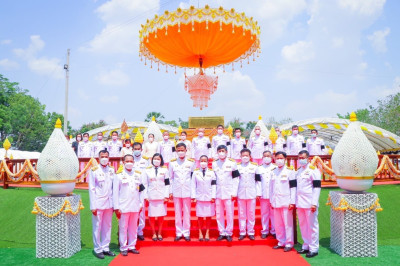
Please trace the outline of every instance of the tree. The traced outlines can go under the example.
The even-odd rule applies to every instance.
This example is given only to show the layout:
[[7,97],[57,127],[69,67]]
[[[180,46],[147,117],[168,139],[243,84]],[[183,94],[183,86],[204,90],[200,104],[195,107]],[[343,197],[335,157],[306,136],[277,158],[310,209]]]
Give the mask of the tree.
[[175,127],[178,127],[179,126],[177,122],[174,120],[170,120],[172,121],[164,121],[163,124],[168,125]]
[[94,122],[83,124],[78,130],[74,130],[73,132],[74,134],[72,135],[75,135],[79,133],[83,133],[82,134],[94,129],[105,126],[108,124],[103,120],[99,120],[99,122]]
[[180,118],[178,119],[180,126],[183,128],[181,129],[185,129],[189,128],[189,124],[188,121],[184,121]]
[[[369,108],[359,109],[355,111],[358,121],[362,121],[361,122],[373,124],[374,123],[371,118],[371,110],[373,110],[373,107],[371,106],[367,107]],[[337,114],[338,118],[345,119],[350,119],[350,113],[344,114],[346,115]]]
[[236,117],[235,116],[232,120],[227,123],[227,126],[231,125],[232,129],[239,128],[242,130],[243,133],[244,129],[244,126],[245,122],[241,121],[241,119]]
[[156,120],[157,123],[163,123],[162,119],[166,119],[165,118],[160,112],[149,112],[146,116],[145,120],[143,121],[148,122],[152,121],[152,117],[154,116]]

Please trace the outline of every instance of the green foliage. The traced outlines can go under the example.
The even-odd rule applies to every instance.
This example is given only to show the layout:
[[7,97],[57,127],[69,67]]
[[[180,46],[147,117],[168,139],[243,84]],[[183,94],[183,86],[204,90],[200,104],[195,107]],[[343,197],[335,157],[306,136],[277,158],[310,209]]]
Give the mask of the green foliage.
[[174,120],[170,120],[172,121],[164,121],[163,124],[169,125],[175,127],[179,127],[178,123]]
[[148,122],[152,121],[152,117],[154,116],[156,120],[157,123],[161,123],[162,125],[164,123],[162,119],[166,119],[165,118],[160,112],[149,112],[146,116],[145,120],[143,121]]
[[235,128],[240,128],[242,131],[243,132],[245,128],[244,129],[245,122],[243,122],[240,118],[236,117],[235,116],[232,120],[227,123],[226,127],[228,127],[230,124],[234,131]]
[[180,126],[183,128],[181,129],[185,129],[189,128],[189,122],[188,121],[184,121],[180,118],[178,119]]
[[83,133],[82,134],[94,129],[105,126],[108,124],[103,120],[99,120],[98,122],[94,122],[83,124],[79,129],[75,130],[72,131],[72,135],[74,136],[79,133]]

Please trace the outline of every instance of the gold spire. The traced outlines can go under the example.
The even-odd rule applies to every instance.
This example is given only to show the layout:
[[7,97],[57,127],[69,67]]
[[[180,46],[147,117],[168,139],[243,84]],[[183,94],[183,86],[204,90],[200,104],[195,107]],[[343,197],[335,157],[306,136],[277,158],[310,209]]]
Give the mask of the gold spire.
[[155,116],[152,116],[152,121],[156,121]]
[[260,114],[258,118],[260,119],[258,120],[262,120],[262,116]]
[[143,137],[139,129],[137,131],[136,137],[135,135],[134,142],[144,143],[143,142]]
[[277,139],[278,139],[278,136],[276,131],[274,127],[275,126],[272,126],[270,132],[269,139],[271,140],[272,144],[275,144]]
[[182,125],[179,125],[178,130],[178,134],[180,135],[183,130],[181,126]]
[[8,139],[7,137],[6,139],[3,143],[3,147],[6,151],[10,149],[11,145],[11,144]]
[[352,112],[350,115],[350,121],[353,122],[357,121],[357,117],[355,112]]
[[233,129],[231,125],[229,123],[229,127],[227,128],[229,136],[230,137],[231,137],[233,133]]
[[62,128],[62,124],[60,118],[58,118],[55,125],[55,128]]

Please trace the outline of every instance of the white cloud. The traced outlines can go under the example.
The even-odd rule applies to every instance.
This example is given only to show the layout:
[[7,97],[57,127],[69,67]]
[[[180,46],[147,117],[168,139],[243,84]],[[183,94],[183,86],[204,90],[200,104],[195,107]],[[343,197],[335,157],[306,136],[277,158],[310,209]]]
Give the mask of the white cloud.
[[283,58],[290,63],[300,63],[308,61],[314,58],[315,54],[313,48],[312,42],[300,41],[297,42],[283,47],[281,53]]
[[386,37],[390,34],[390,28],[385,28],[387,29],[381,30],[375,31],[375,32],[367,37],[374,49],[378,52],[379,52],[383,53],[387,51],[386,41]]
[[115,53],[130,54],[137,54],[138,50],[138,34],[140,27],[140,23],[144,23],[145,19],[149,18],[159,10],[159,0],[111,0],[98,7],[95,11],[103,22],[105,23],[105,26],[100,33],[95,36],[89,43],[88,45],[81,47],[81,50],[97,53],[111,54]]
[[0,44],[5,45],[11,44],[12,42],[12,40],[8,39],[3,39],[5,40],[1,40],[0,43]]
[[10,60],[6,58],[1,60],[0,61],[0,67],[5,70],[14,70],[19,68],[19,64],[17,62]]
[[344,9],[347,9],[355,13],[357,13],[361,15],[368,16],[374,15],[381,12],[386,1],[387,0],[339,0],[339,6]]
[[112,96],[102,96],[99,100],[104,103],[117,103],[119,101],[119,97],[115,95],[110,95]]
[[17,48],[19,49],[14,49],[14,53],[19,57],[27,62],[27,64],[30,70],[37,74],[45,76],[49,76],[56,79],[60,79],[64,76],[63,72],[63,68],[59,58],[38,57],[38,53],[42,51],[45,46],[45,42],[41,39],[39,35],[32,35],[30,38],[31,41],[28,47],[25,49]]
[[101,85],[110,86],[124,86],[129,84],[130,82],[130,77],[122,71],[117,69],[118,70],[112,70],[108,72],[105,72],[96,77],[96,79]]
[[397,94],[395,93],[400,93],[400,76],[397,76],[393,81],[393,83],[391,87],[385,85],[381,85],[376,87],[375,88],[370,90],[369,93],[373,96],[377,98],[384,98],[390,95]]
[[336,38],[333,38],[332,42],[332,46],[335,48],[338,48],[343,47],[344,42],[343,38],[338,37],[334,37]]

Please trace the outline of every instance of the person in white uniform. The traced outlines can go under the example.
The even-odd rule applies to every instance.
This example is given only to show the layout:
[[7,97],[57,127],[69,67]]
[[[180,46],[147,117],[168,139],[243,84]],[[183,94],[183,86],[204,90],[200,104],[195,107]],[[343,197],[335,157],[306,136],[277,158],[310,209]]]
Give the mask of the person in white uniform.
[[109,155],[108,151],[104,150],[99,152],[100,162],[100,166],[91,169],[89,173],[89,189],[90,209],[92,213],[92,220],[93,230],[92,228],[94,250],[95,256],[100,259],[104,259],[104,255],[111,256],[115,256],[115,254],[109,250],[109,246],[111,238],[112,219],[113,211],[113,180],[116,178],[114,169],[109,166],[108,167]]
[[[78,152],[77,157],[80,158],[91,158],[93,155],[93,143],[89,141],[89,135],[88,133],[84,133],[83,136],[83,140],[79,142],[78,148]],[[87,165],[88,161],[86,162],[80,162],[80,171],[82,171],[85,167]]]
[[299,154],[299,163],[300,167],[296,173],[297,187],[296,204],[299,223],[302,238],[304,242],[301,249],[297,252],[300,254],[306,254],[306,257],[310,258],[318,255],[319,245],[319,234],[318,211],[318,205],[321,188],[321,172],[313,166],[309,164],[309,152],[303,149]]
[[124,156],[129,154],[130,155],[134,154],[133,153],[132,146],[131,148],[131,143],[130,139],[125,139],[124,142],[124,147],[122,147],[120,155],[120,157],[124,157]]
[[261,128],[257,125],[254,130],[255,136],[249,139],[247,147],[251,150],[252,156],[252,161],[259,165],[263,164],[262,163],[263,152],[268,149],[267,148],[268,143],[267,138],[261,135]]
[[114,179],[113,186],[113,199],[114,209],[119,220],[119,241],[121,253],[123,256],[127,256],[129,250],[134,254],[139,254],[139,252],[136,248],[138,221],[139,213],[142,208],[143,197],[145,197],[145,187],[142,183],[144,173],[133,169],[134,167],[134,159],[132,155],[125,155],[123,162],[124,164],[124,170]]
[[306,144],[308,153],[312,156],[316,156],[323,155],[327,154],[324,141],[322,138],[318,137],[318,132],[316,129],[312,129],[311,132],[311,138],[308,138]]
[[179,241],[183,237],[186,241],[190,241],[190,222],[191,200],[191,179],[195,164],[193,159],[186,159],[186,145],[183,143],[178,143],[176,147],[177,159],[172,159],[169,166],[169,174],[171,181],[172,190],[175,212],[175,218],[176,234],[175,241]]
[[255,240],[254,234],[256,198],[260,198],[261,194],[261,183],[260,185],[261,178],[258,172],[258,163],[250,162],[251,152],[249,149],[246,148],[241,150],[241,163],[238,164],[237,168],[240,174],[239,179],[237,191],[238,204],[239,220],[239,229],[240,231],[239,240],[243,240],[247,234],[250,240]]
[[[123,146],[121,141],[119,140],[118,139],[118,133],[117,131],[113,131],[111,135],[112,140],[111,138],[110,142],[109,140],[107,145],[108,147],[107,151],[108,150],[110,154],[110,157],[120,157],[120,154],[122,147]],[[119,163],[119,161],[114,159],[113,164],[114,169],[118,169]]]
[[275,233],[274,218],[274,212],[272,207],[270,203],[270,182],[272,175],[273,170],[276,168],[276,165],[272,163],[272,155],[271,151],[264,151],[263,156],[263,164],[258,168],[258,172],[261,178],[261,196],[260,200],[261,218],[262,227],[261,236],[262,239],[266,239],[269,233],[274,237],[276,237]]
[[205,130],[204,128],[199,128],[198,131],[198,136],[193,138],[192,143],[192,158],[195,159],[196,168],[200,168],[200,158],[202,155],[206,155],[209,159],[212,155],[211,154],[211,145],[210,140],[209,138],[204,136]]
[[301,150],[306,148],[306,145],[305,140],[303,136],[299,134],[299,129],[297,125],[293,125],[292,128],[292,135],[290,135],[287,139],[287,154],[290,155],[296,155],[296,157]]
[[93,142],[93,150],[92,155],[97,158],[99,156],[99,152],[103,150],[107,150],[107,142],[103,141],[103,134],[102,132],[98,132],[97,135],[97,140]]
[[[234,201],[236,201],[239,172],[237,169],[237,164],[235,160],[227,158],[227,152],[228,148],[224,145],[220,145],[217,149],[219,159],[215,160],[212,167],[217,177],[216,194],[216,217],[219,233],[218,241],[225,239],[229,242],[233,241],[232,240],[233,224],[233,215]],[[226,216],[226,225],[225,222],[225,214]]]
[[211,145],[212,147],[212,155],[214,160],[218,158],[217,146],[223,145],[227,146],[228,150],[227,151],[227,157],[230,158],[230,137],[224,134],[224,126],[222,125],[218,125],[217,128],[217,135],[215,135],[212,139]]
[[236,162],[240,163],[241,161],[241,155],[240,153],[242,149],[246,148],[246,142],[245,138],[241,137],[241,133],[242,133],[240,128],[235,128],[234,133],[235,137],[231,139],[231,158],[236,160]]
[[[162,230],[164,218],[167,213],[167,204],[169,200],[170,194],[170,184],[169,173],[168,169],[164,164],[161,154],[157,153],[153,155],[151,161],[151,165],[146,168],[145,173],[145,183],[147,194],[147,200],[149,204],[148,211],[149,220],[153,235],[152,238],[153,241],[163,241]],[[155,224],[158,218],[158,230],[156,230]]]
[[163,139],[160,143],[160,153],[163,157],[165,165],[168,167],[171,160],[176,158],[176,150],[174,141],[169,139],[169,131],[164,131],[163,134]]
[[270,182],[270,201],[274,211],[274,216],[276,235],[278,241],[277,245],[272,248],[277,249],[284,249],[285,252],[291,251],[294,245],[293,224],[293,210],[295,206],[296,196],[296,185],[295,172],[292,167],[288,167],[285,165],[287,156],[285,152],[277,152],[275,156],[276,160],[277,168],[273,170]]
[[191,148],[192,150],[192,145],[191,141],[187,139],[187,133],[186,131],[182,131],[180,134],[179,139],[177,143],[184,143],[186,145],[187,149],[186,157],[188,158],[192,158],[192,153]]
[[143,148],[143,156],[148,158],[151,159],[155,153],[160,153],[160,148],[159,144],[154,138],[154,134],[148,134],[148,141],[144,143]]
[[[146,158],[142,157],[142,144],[138,142],[134,142],[132,146],[133,150],[134,164],[134,170],[137,170],[143,172],[145,171],[149,164],[148,158]],[[138,235],[138,240],[144,241],[144,237],[143,230],[145,226],[145,202],[143,202],[143,207],[139,214]],[[145,181],[143,181],[144,186],[145,185]]]
[[[193,173],[191,185],[191,195],[192,199],[196,204],[196,216],[198,217],[199,241],[209,241],[209,231],[212,217],[215,216],[215,209],[216,187],[216,176],[213,170],[208,168],[208,157],[204,155],[200,157],[200,168],[195,169]],[[206,228],[206,232],[204,238],[202,232],[203,226],[204,224]]]

